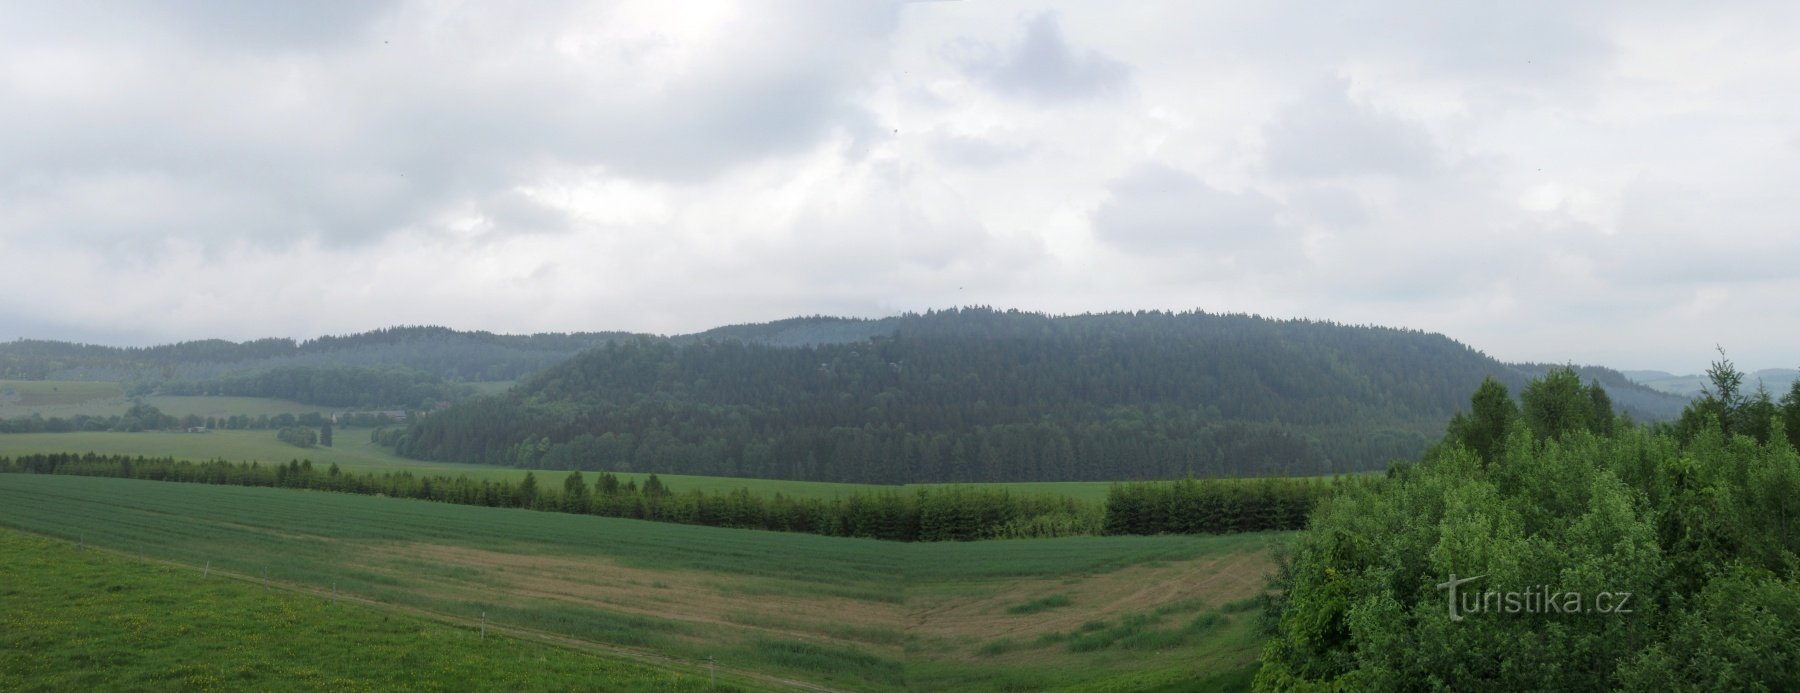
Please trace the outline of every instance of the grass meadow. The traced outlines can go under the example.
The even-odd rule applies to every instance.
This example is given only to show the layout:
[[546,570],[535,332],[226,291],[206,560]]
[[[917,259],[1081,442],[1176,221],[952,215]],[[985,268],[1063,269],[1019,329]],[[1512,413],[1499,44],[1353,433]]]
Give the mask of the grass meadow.
[[266,589],[218,570],[203,576],[186,565],[143,561],[115,553],[11,531],[0,531],[0,632],[0,690],[253,690],[498,689],[531,690],[602,688],[623,691],[738,690],[729,679],[715,688],[706,677],[492,632],[483,637],[476,629],[313,593]]
[[709,656],[739,681],[792,682],[855,690],[1009,690],[1080,687],[1234,690],[1245,687],[1260,647],[1252,604],[1272,567],[1268,549],[1284,535],[1112,537],[914,544],[691,526],[304,491],[17,474],[0,476],[0,525],[187,567],[188,575],[208,568],[322,593],[334,587],[348,596],[442,618],[471,619],[483,611],[495,626],[658,659],[674,670],[697,676]]

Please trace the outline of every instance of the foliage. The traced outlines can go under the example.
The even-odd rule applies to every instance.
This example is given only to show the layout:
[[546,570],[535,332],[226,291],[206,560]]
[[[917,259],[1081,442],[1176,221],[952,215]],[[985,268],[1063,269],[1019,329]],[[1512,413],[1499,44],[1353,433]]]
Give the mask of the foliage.
[[[1590,415],[1597,398],[1571,372],[1553,373],[1527,386],[1520,419],[1489,415],[1465,418],[1416,465],[1397,465],[1385,479],[1338,485],[1294,543],[1292,556],[1278,578],[1276,637],[1267,645],[1256,686],[1265,690],[1381,689],[1584,690],[1611,688],[1787,689],[1796,682],[1796,552],[1800,550],[1800,460],[1775,415],[1766,441],[1722,428],[1744,404],[1723,387],[1701,409],[1698,428],[1629,426]],[[1481,606],[1489,593],[1575,595],[1578,611],[1548,609],[1548,599]],[[1450,618],[1447,582],[1457,577],[1478,579],[1461,587],[1461,621]],[[1484,452],[1490,424],[1506,421],[1504,439]],[[1607,611],[1627,592],[1629,613]],[[1714,382],[1731,383],[1729,364],[1722,364]],[[1493,395],[1485,385],[1476,399]]]
[[[152,404],[137,402],[125,414],[114,416],[96,416],[81,414],[68,417],[49,417],[31,416],[0,420],[0,434],[95,432],[134,432],[195,427],[202,427],[212,430],[257,430],[286,428],[296,426],[324,427],[330,421],[318,411],[286,412],[274,414],[211,416],[202,417],[194,414],[177,417],[166,414]],[[384,412],[353,412],[346,417],[346,421],[358,425],[388,425],[396,421]]]
[[277,439],[290,445],[303,448],[310,448],[315,446],[319,440],[318,434],[309,428],[299,427],[287,427],[280,429],[277,433]]
[[436,403],[469,396],[474,391],[448,384],[432,374],[405,368],[373,368],[342,366],[284,366],[266,370],[240,372],[200,381],[168,381],[157,385],[156,392],[163,395],[206,395],[275,398],[325,406],[369,408],[388,406],[428,408]]
[[[748,491],[674,493],[653,473],[640,485],[603,472],[590,487],[580,473],[571,473],[558,488],[541,486],[531,472],[518,482],[402,472],[360,473],[316,470],[310,459],[272,465],[215,461],[200,463],[164,458],[62,454],[42,454],[0,459],[0,472],[120,477],[176,482],[315,489],[493,507],[511,507],[711,526],[748,528],[901,541],[964,541],[982,539],[1068,536],[1099,533],[1102,523],[1098,508],[1069,498],[1011,494],[1003,490],[949,487],[850,494],[837,498],[793,498],[780,493],[764,497]],[[282,430],[283,441],[306,448],[317,441],[312,429],[292,428]]]
[[1115,484],[1107,497],[1105,531],[1109,534],[1222,533],[1302,529],[1318,497],[1329,492],[1330,484],[1304,480],[1266,478],[1252,481],[1229,481],[1217,479]]

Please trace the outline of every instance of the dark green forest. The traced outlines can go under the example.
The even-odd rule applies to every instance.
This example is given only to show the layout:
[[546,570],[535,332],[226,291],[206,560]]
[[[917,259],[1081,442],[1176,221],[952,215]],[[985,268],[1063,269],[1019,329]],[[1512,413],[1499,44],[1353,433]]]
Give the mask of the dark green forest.
[[[1272,635],[1256,685],[1263,690],[1800,690],[1800,424],[1800,384],[1776,402],[1765,392],[1743,393],[1743,375],[1725,360],[1710,371],[1712,386],[1674,422],[1633,426],[1595,413],[1602,400],[1570,370],[1553,371],[1524,387],[1516,404],[1504,383],[1485,382],[1468,408],[1419,462],[1393,466],[1386,477],[1341,484],[1298,535],[1277,579]],[[1465,580],[1454,602],[1447,587],[1452,579]]]
[[392,406],[429,410],[437,402],[461,399],[475,394],[471,388],[448,383],[433,375],[421,371],[399,367],[377,368],[346,366],[284,366],[265,370],[229,374],[205,381],[167,381],[154,388],[159,395],[214,395],[276,398],[317,405],[371,409]]
[[[1521,387],[1528,375],[1445,337],[1418,331],[1239,315],[1145,312],[1060,317],[976,308],[911,315],[879,321],[810,319],[736,328],[745,338],[629,339],[591,349],[498,396],[475,398],[424,418],[391,441],[402,455],[424,459],[544,468],[631,471],[875,483],[1101,480],[1264,475],[1322,475],[1384,468],[1389,460],[1416,457],[1438,434],[1464,397],[1488,376]],[[1618,386],[1648,410],[1621,403],[1621,411],[1645,419],[1670,418],[1682,402],[1628,383]],[[866,330],[879,332],[865,341],[834,341]]]

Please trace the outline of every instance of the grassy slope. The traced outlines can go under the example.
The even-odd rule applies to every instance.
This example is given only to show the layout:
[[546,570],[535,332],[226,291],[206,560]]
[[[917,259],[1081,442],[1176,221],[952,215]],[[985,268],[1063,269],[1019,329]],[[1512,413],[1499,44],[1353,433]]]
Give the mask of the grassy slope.
[[[0,524],[197,566],[202,565],[324,589],[335,583],[349,595],[464,617],[485,609],[499,623],[681,658],[691,663],[706,657],[778,676],[858,689],[917,688],[1001,689],[1082,683],[1156,686],[1216,676],[1227,685],[1255,662],[1256,638],[1247,614],[1226,615],[1203,633],[1182,625],[1209,609],[1260,591],[1265,546],[1279,535],[1123,537],[917,545],[709,528],[311,492],[84,478],[0,475]],[[1119,643],[1088,651],[1058,640],[1089,621],[1104,623]],[[1071,605],[1035,614],[1008,614],[1021,599],[1066,594]],[[1016,649],[996,648],[990,643],[1010,637],[1023,639]],[[1151,623],[1146,617],[1173,604],[1181,607]]]
[[484,640],[477,632],[369,606],[283,591],[269,591],[213,572],[206,581],[190,567],[145,562],[10,531],[0,531],[0,610],[0,690],[189,689],[223,688],[245,690],[501,689],[708,690],[706,679],[490,633]]

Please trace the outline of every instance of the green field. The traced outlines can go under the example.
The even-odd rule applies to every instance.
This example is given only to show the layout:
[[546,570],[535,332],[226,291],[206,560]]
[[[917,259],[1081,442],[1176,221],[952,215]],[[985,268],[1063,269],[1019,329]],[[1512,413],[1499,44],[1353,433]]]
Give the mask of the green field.
[[[77,416],[107,417],[126,414],[133,401],[124,396],[118,383],[89,381],[30,381],[0,380],[0,419],[37,415],[46,418],[71,418]],[[224,417],[234,415],[256,416],[332,412],[334,408],[268,398],[213,396],[155,396],[142,397],[142,401],[172,416]]]
[[[234,461],[286,462],[293,459],[311,459],[317,466],[335,463],[346,469],[360,472],[409,471],[419,474],[466,475],[476,479],[519,481],[528,471],[534,471],[540,481],[556,481],[569,473],[566,470],[523,470],[508,467],[451,464],[403,458],[369,442],[369,428],[336,428],[334,448],[301,449],[276,440],[274,430],[217,430],[205,434],[147,432],[123,433],[123,432],[0,434],[0,457],[35,453],[90,453],[173,458],[199,461],[222,459]],[[730,492],[742,488],[764,497],[778,493],[799,498],[835,499],[853,493],[968,485],[967,484],[910,484],[903,487],[844,483],[669,475],[658,476],[675,491]],[[1103,504],[1112,482],[1035,482],[978,484],[989,488],[1001,488],[1017,494],[1062,496]],[[649,474],[619,473],[621,479],[641,482]]]
[[477,393],[485,395],[499,394],[509,389],[515,384],[514,381],[474,381],[464,383],[474,389]]
[[502,689],[709,690],[707,679],[610,656],[601,656],[492,632],[483,637],[476,629],[313,593],[266,589],[215,569],[204,578],[190,566],[146,561],[11,531],[0,533],[0,635],[0,690],[249,689],[263,690]]
[[[430,462],[403,458],[369,442],[370,428],[337,428],[334,433],[334,446],[303,449],[278,441],[273,430],[217,430],[202,434],[159,432],[95,432],[0,434],[0,457],[40,453],[93,453],[185,459],[199,461],[217,459],[284,463],[293,459],[310,459],[317,465],[337,464],[344,469],[361,472],[408,471],[419,474],[465,475],[478,479],[503,479],[517,482],[530,470],[542,481],[556,482],[568,474],[567,470],[535,470]],[[891,486],[676,475],[658,475],[669,487],[682,492],[694,490],[727,492],[745,487],[760,495],[782,493],[792,497],[833,498],[855,492],[893,490]],[[642,481],[648,473],[620,473],[620,479]]]
[[[485,611],[494,624],[693,664],[711,656],[735,675],[782,678],[840,688],[1018,690],[1074,685],[1140,688],[1203,683],[1201,689],[1241,689],[1254,665],[1260,643],[1246,601],[1260,594],[1269,568],[1268,547],[1282,535],[1110,537],[910,545],[851,539],[713,528],[291,490],[11,474],[0,476],[0,524],[191,566],[205,566],[318,590],[335,585],[347,595],[459,619]],[[1014,608],[1033,599],[1062,606],[1021,614]]]
[[70,381],[40,381],[0,380],[0,402],[15,406],[54,406],[78,404],[91,400],[116,398],[121,396],[120,386],[114,382]]

